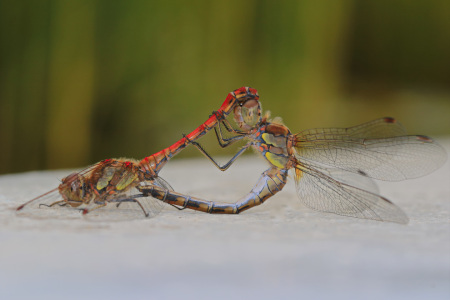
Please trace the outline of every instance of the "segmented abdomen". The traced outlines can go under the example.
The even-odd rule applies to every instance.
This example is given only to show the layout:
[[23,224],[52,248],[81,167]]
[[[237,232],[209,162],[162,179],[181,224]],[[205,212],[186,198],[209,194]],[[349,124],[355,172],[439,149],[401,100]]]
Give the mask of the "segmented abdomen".
[[277,193],[285,186],[288,172],[287,169],[270,168],[264,172],[252,190],[243,199],[236,203],[219,203],[185,195],[156,186],[144,187],[137,187],[143,194],[154,197],[167,203],[175,205],[183,208],[187,208],[208,213],[221,214],[237,214],[241,212],[263,203],[269,198]]

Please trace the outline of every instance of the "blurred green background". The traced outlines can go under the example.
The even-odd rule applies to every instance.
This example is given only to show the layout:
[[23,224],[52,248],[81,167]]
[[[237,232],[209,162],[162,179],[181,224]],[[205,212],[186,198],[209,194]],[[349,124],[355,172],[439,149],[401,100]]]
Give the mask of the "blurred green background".
[[[438,136],[450,134],[450,1],[443,0],[245,1],[180,1],[22,0],[0,1],[0,173],[52,168],[80,167],[109,157],[129,157],[142,158],[166,147],[194,129],[221,105],[228,92],[245,85],[258,89],[264,110],[270,110],[273,116],[281,116],[294,133],[311,127],[350,126],[384,116],[397,117],[411,132]],[[205,142],[214,154],[225,154],[210,139]],[[184,156],[201,155],[189,149]]]

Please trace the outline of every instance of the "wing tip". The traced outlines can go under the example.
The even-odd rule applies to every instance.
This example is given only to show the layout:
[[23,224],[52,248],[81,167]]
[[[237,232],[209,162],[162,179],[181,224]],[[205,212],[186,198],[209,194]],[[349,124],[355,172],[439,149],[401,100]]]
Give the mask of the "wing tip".
[[383,118],[384,122],[389,123],[396,123],[397,121],[395,118],[391,117],[387,117]]
[[433,139],[427,136],[423,135],[417,135],[416,138],[419,141],[426,143],[432,143],[434,142]]
[[402,212],[402,215],[396,215],[394,218],[385,220],[383,221],[391,222],[404,225],[407,225],[409,222],[410,221],[407,215]]
[[384,215],[387,217],[380,217],[380,221],[392,222],[394,223],[403,224],[405,225],[409,223],[409,218],[403,210],[401,209],[391,201],[388,199],[384,197],[380,197],[381,199],[389,204],[389,210],[388,214]]

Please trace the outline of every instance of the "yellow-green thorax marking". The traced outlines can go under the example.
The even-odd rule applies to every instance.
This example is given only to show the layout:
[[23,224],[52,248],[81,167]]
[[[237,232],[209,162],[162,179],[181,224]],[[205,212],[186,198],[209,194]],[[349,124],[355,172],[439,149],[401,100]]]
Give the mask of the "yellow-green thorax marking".
[[287,127],[281,124],[273,123],[266,123],[265,125],[261,126],[255,134],[254,144],[254,148],[271,164],[276,167],[282,169],[287,168],[290,160],[290,148],[288,144],[289,138],[291,133]]

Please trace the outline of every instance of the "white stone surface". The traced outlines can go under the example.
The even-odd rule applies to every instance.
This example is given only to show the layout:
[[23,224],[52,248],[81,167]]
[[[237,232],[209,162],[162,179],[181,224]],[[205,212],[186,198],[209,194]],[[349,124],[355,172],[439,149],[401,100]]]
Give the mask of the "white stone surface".
[[[288,183],[284,190],[263,205],[236,216],[207,214],[168,207],[155,218],[123,221],[99,221],[85,218],[76,212],[61,207],[61,217],[47,217],[45,208],[39,209],[33,217],[17,216],[13,209],[26,200],[57,186],[59,179],[70,171],[36,172],[0,176],[0,299],[264,299],[450,299],[450,164],[448,160],[445,166],[431,175],[419,179],[396,183],[379,182],[381,192],[404,210],[410,216],[410,224],[404,225],[362,220],[315,212],[303,206],[297,197],[292,179]],[[229,171],[222,173],[203,158],[188,160],[172,160],[160,174],[178,191],[211,200],[234,202],[250,190],[266,166],[264,162],[250,154],[239,159]],[[440,141],[450,153],[450,138]]]

